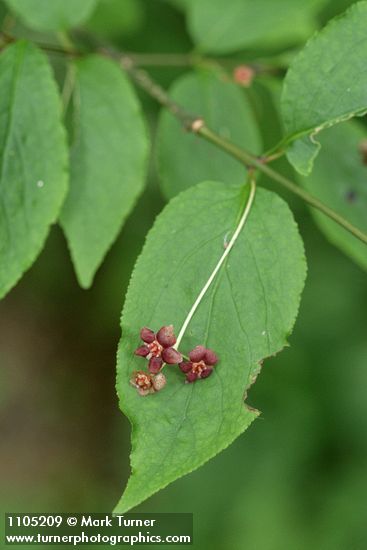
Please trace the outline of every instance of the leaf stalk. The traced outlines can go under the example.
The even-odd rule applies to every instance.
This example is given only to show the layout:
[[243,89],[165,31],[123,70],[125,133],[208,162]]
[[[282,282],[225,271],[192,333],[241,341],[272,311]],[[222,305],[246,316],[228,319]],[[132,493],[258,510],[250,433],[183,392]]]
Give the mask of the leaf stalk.
[[191,320],[202,300],[216,276],[239,236],[247,220],[251,210],[255,196],[256,188],[255,180],[251,176],[250,185],[250,192],[242,215],[232,237],[226,247],[224,252],[217,263],[215,267],[204,286],[197,297],[182,326],[178,335],[176,343],[174,347],[177,349],[180,344],[188,326]]

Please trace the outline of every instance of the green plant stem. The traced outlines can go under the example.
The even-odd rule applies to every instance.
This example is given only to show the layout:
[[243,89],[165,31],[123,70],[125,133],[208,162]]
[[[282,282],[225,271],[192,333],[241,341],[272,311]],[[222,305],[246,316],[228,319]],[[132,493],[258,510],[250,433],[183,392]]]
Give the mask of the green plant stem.
[[243,164],[248,168],[252,167],[267,175],[272,179],[280,184],[291,192],[299,197],[312,207],[317,209],[337,223],[367,245],[367,235],[360,230],[332,209],[313,196],[290,180],[279,173],[266,164],[271,159],[265,158],[257,157],[230,141],[222,137],[206,126],[205,121],[199,117],[188,112],[170,98],[168,94],[156,83],[151,78],[146,72],[134,66],[133,62],[128,56],[124,56],[119,55],[118,58],[122,66],[130,75],[133,80],[152,97],[179,119],[186,130],[191,131],[229,154]]
[[133,81],[149,95],[173,114],[182,124],[188,131],[192,131],[193,125],[200,117],[193,115],[185,110],[184,108],[172,100],[163,88],[150,78],[147,72],[136,67],[132,59],[126,55],[117,54],[108,50],[103,50],[100,52],[111,58],[112,57],[118,61],[123,69],[129,74]]
[[133,61],[134,65],[139,66],[144,66],[173,67],[189,67],[195,64],[196,60],[195,56],[190,54],[162,53],[127,53],[126,55]]
[[317,209],[347,230],[367,245],[367,235],[349,222],[332,209],[291,181],[264,163],[264,160],[254,157],[244,150],[231,142],[223,138],[204,125],[198,132],[200,136],[224,150],[232,156],[247,166],[251,166],[256,168],[260,171],[279,183],[288,190],[302,199],[312,207]]
[[237,58],[219,57],[203,56],[194,52],[186,54],[168,53],[133,53],[126,52],[126,56],[130,58],[136,67],[186,67],[209,66],[218,66],[228,70],[232,70],[239,65],[246,65],[251,66],[255,73],[260,74],[276,74],[283,68],[271,64],[265,60],[256,61]]

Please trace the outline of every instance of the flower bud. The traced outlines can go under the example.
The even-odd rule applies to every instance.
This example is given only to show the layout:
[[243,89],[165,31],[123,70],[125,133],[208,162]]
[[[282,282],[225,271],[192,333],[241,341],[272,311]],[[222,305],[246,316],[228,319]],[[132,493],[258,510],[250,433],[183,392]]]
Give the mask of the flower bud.
[[240,65],[236,67],[235,68],[233,72],[233,78],[236,83],[242,85],[240,86],[249,87],[254,79],[255,73],[254,69],[250,66],[246,65]]

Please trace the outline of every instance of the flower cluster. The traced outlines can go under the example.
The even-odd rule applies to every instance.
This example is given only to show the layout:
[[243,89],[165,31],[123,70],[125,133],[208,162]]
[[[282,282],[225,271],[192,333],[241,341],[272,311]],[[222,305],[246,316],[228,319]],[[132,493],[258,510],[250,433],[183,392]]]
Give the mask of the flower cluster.
[[186,361],[179,363],[179,367],[182,372],[186,374],[186,382],[191,383],[199,379],[203,379],[209,377],[213,371],[213,367],[218,361],[216,354],[212,350],[200,345],[194,348],[189,354],[189,361]]
[[200,345],[195,347],[189,354],[188,358],[184,357],[175,347],[176,341],[172,324],[161,328],[157,333],[146,327],[141,329],[140,334],[143,345],[139,346],[135,351],[135,355],[142,357],[148,360],[148,372],[141,370],[134,372],[130,382],[137,390],[140,395],[145,396],[161,390],[166,384],[166,379],[163,373],[161,372],[165,364],[174,365],[178,365],[180,369],[185,375],[186,383],[191,383],[199,379],[204,379],[208,377],[212,374],[214,365],[219,361],[213,350],[204,347]]
[[148,368],[151,373],[155,374],[160,371],[164,363],[171,364],[176,364],[182,361],[182,355],[173,347],[176,342],[176,338],[174,334],[173,325],[163,327],[156,333],[147,327],[141,328],[140,336],[144,344],[135,350],[135,354],[147,358],[149,362]]

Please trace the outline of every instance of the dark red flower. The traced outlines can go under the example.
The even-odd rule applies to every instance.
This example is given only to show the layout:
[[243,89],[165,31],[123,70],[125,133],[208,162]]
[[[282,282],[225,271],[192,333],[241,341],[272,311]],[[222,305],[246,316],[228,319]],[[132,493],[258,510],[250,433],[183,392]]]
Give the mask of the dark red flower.
[[163,363],[172,364],[177,364],[182,361],[182,355],[175,349],[173,347],[176,342],[176,338],[174,334],[173,325],[164,326],[156,333],[146,327],[142,328],[140,334],[144,344],[135,350],[136,355],[147,358],[149,361],[149,371],[154,374],[158,373],[162,367]]
[[214,351],[210,349],[203,346],[196,346],[189,354],[190,361],[195,362],[204,361],[205,364],[210,366],[214,365],[219,361]]
[[190,361],[185,361],[178,364],[182,372],[186,374],[186,382],[191,383],[199,379],[203,379],[209,377],[213,371],[213,366],[219,361],[214,351],[203,346],[196,346],[189,354]]

